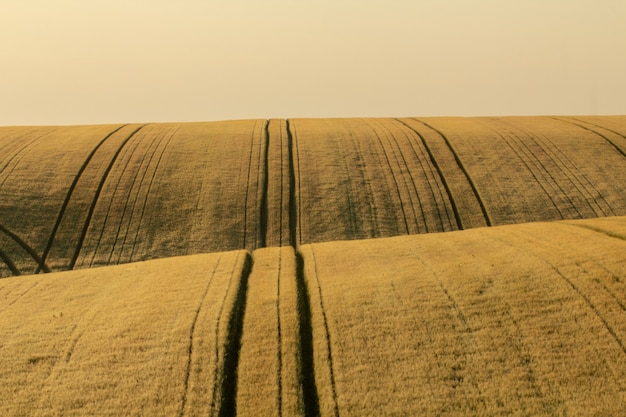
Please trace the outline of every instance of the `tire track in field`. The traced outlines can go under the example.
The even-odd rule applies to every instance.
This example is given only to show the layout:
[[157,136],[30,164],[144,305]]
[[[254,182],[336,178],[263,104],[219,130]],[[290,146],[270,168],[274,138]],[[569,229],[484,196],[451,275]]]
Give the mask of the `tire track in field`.
[[298,323],[299,343],[299,350],[298,355],[299,360],[298,369],[298,379],[300,380],[302,389],[302,397],[305,417],[318,417],[320,413],[319,406],[319,396],[315,380],[312,325],[311,314],[311,302],[304,274],[304,260],[301,253],[297,250],[296,255],[296,276]]
[[320,302],[320,308],[322,316],[326,342],[325,345],[327,353],[327,359],[329,367],[330,382],[333,402],[334,404],[334,416],[339,417],[339,410],[334,371],[332,352],[332,344],[325,307],[324,306],[323,296],[321,286],[319,279],[318,266],[313,245],[311,245],[310,249],[312,257],[313,267],[315,282]]
[[[140,144],[140,142],[136,141],[133,146],[127,146],[120,155],[119,159],[124,160],[128,154],[129,155],[124,166],[118,176],[112,195],[107,208],[106,214],[104,217],[96,243],[96,247],[91,254],[91,260],[89,263],[89,267],[93,266],[96,257],[101,245],[104,231],[111,215],[111,209],[121,183],[125,176],[125,174],[136,151]],[[137,178],[135,174],[131,185],[127,189],[127,204],[124,204],[124,213],[125,213],[133,186]],[[137,172],[139,172],[147,154],[152,146],[152,143],[146,152],[143,153],[141,162]],[[117,239],[116,239],[112,245],[111,252],[113,251],[113,248]],[[110,262],[110,257],[108,261]]]
[[[356,204],[355,199],[353,195],[353,183],[352,178],[350,174],[353,171],[348,167],[347,158],[341,158],[346,175],[347,186],[345,194],[348,204],[349,220],[350,228],[350,232],[353,238],[355,237],[360,238],[361,229],[355,209]],[[345,151],[344,140],[340,140],[339,143],[340,148],[343,155],[348,155],[348,152]]]
[[181,417],[184,415],[189,389],[189,382],[191,371],[192,357],[194,353],[194,337],[196,330],[196,325],[200,312],[204,306],[207,296],[217,270],[219,268],[223,255],[220,255],[208,280],[199,304],[194,313],[190,328],[189,335],[187,362],[185,371],[185,375],[183,379],[183,393],[181,399],[181,403],[177,415]]
[[[131,183],[129,187],[127,187],[126,204],[124,204],[118,225],[116,234],[112,244],[106,264],[110,265],[117,242],[119,238],[126,211],[130,205],[130,198],[133,189],[146,159],[146,155],[150,154],[150,162],[154,154],[154,151],[150,152],[153,145],[158,146],[164,135],[160,135],[160,138],[151,142],[146,151],[142,153],[141,160]],[[129,156],[122,171],[119,175],[109,202],[106,215],[104,217],[95,249],[91,255],[91,260],[88,267],[92,267],[97,256],[104,235],[104,231],[111,215],[111,209],[124,175],[129,166],[133,156],[139,147],[140,143],[138,140],[132,150],[127,148]],[[126,155],[120,155],[122,161]],[[145,177],[145,171],[149,168],[145,167],[144,175]]]
[[[536,162],[537,165],[544,174],[543,177],[547,179],[549,178],[552,182],[551,187],[555,192],[560,193],[561,199],[563,201],[567,200],[570,206],[577,214],[579,218],[583,217],[578,208],[574,203],[570,195],[563,188],[543,161],[543,159],[538,156],[526,142],[516,134],[512,134],[519,144],[527,150],[527,154],[531,155]],[[524,132],[529,139],[533,142],[546,157],[552,161],[557,169],[559,169],[558,165],[550,156],[545,149],[536,142],[533,137],[526,132]],[[562,218],[565,218],[561,210],[557,208]]]
[[[127,223],[126,229],[117,261],[118,265],[121,261],[121,257],[123,250],[129,231],[141,189],[151,165],[155,155],[159,147],[165,138],[172,129],[168,130],[165,130],[161,136],[160,134],[158,140],[153,140],[147,151],[143,155],[141,162],[136,175],[129,189],[123,211],[118,224],[118,227],[115,238],[111,247],[107,263],[111,264],[116,247],[120,238],[121,229],[122,229],[127,210],[131,206],[130,202],[132,191],[135,187],[136,181],[146,160],[146,154],[150,154],[140,179],[139,184],[136,188],[135,196],[133,200],[132,207],[130,211],[130,217]],[[176,133],[177,129],[176,127],[170,137]],[[150,152],[152,145],[154,145],[154,149]]]
[[[302,191],[301,184],[300,160],[297,142],[294,140],[294,136],[289,119],[285,119],[288,143],[289,177],[289,233],[290,245],[296,248],[302,243],[301,204],[300,197]],[[298,173],[297,184],[297,190],[296,187],[296,168]],[[297,191],[298,196],[295,195]]]
[[475,184],[461,160],[456,150],[452,145],[448,138],[439,130],[435,128],[429,124],[419,119],[415,118],[415,120],[431,129],[439,134],[445,142],[448,147],[452,153],[458,166],[461,170],[465,176],[468,181],[473,192],[479,204],[487,225],[488,226],[492,226],[493,224],[485,205],[481,197]]
[[529,161],[535,162],[535,167],[537,167],[537,158],[532,152],[526,153],[523,157],[520,152],[523,145],[521,145],[521,141],[516,144],[520,147],[520,151],[517,150],[509,140],[505,136],[495,129],[490,128],[490,130],[496,134],[506,144],[522,163],[534,179],[534,183],[538,184],[550,201],[552,205],[559,214],[562,220],[565,218],[551,194],[546,188],[537,175],[536,171],[543,172],[543,169],[534,169],[530,166]]
[[399,119],[394,119],[416,134],[419,138],[427,153],[430,160],[432,164],[435,168],[440,178],[451,205],[452,210],[454,214],[455,220],[457,224],[458,230],[463,230],[464,226],[461,219],[456,201],[443,172],[438,162],[434,156],[430,147],[425,139],[421,134],[421,133],[401,120]]
[[[412,152],[424,175],[423,177],[429,189],[433,204],[437,212],[437,218],[441,227],[440,231],[446,231],[446,228],[444,224],[444,218],[446,218],[447,222],[451,229],[453,229],[452,221],[449,214],[448,206],[445,202],[445,197],[438,183],[435,188],[433,185],[433,180],[436,184],[436,176],[433,170],[433,166],[427,162],[426,156],[421,148],[419,154],[416,148],[416,143],[404,127],[405,125],[399,124],[398,129],[403,135],[410,147]],[[409,170],[413,184],[415,184],[411,171]],[[392,119],[393,122],[397,122],[399,119]],[[416,188],[416,193],[419,200],[419,194]],[[445,216],[442,213],[441,205],[443,205],[443,212]],[[428,165],[428,171],[426,168]]]
[[[521,238],[531,244],[526,246],[527,253],[532,254],[534,257],[547,265],[581,298],[592,312],[601,322],[611,336],[619,346],[626,356],[626,345],[598,308],[588,296],[582,291],[580,287],[573,282],[558,266],[545,257],[535,251],[533,248],[540,246],[548,247],[546,243],[542,240],[538,240],[525,235]],[[598,283],[600,281],[593,278],[598,278],[576,262],[575,262],[585,273],[591,277],[594,282]],[[626,312],[626,308],[620,300],[615,300]],[[605,291],[613,298],[615,297],[612,291]],[[570,259],[566,254],[560,253],[567,258]],[[607,288],[603,285],[599,286],[603,287]],[[566,222],[565,224],[569,226]]]
[[85,221],[77,244],[68,269],[72,270],[74,267],[83,245],[96,205],[107,178],[111,170],[119,155],[129,141],[146,125],[142,125],[134,130],[122,143],[111,159],[100,181],[93,197],[91,205],[88,211],[86,220]]
[[[178,130],[177,127],[170,135],[162,148],[153,170],[142,207],[139,217],[139,221],[135,235],[131,252],[128,262],[132,262],[137,246],[138,237],[141,230],[141,226],[143,222],[146,208],[155,179],[163,157],[171,142]],[[132,218],[134,217],[135,208],[134,206],[131,214],[131,218],[124,238],[120,252],[120,258],[118,258],[118,264],[122,253],[130,230],[130,226],[132,222]]]
[[372,181],[367,169],[367,166],[363,157],[363,153],[360,142],[353,132],[353,130],[349,130],[348,133],[355,151],[357,162],[356,168],[360,172],[360,176],[363,180],[367,191],[368,208],[369,208],[371,223],[368,231],[369,235],[369,238],[374,238],[378,237],[380,233],[378,223],[377,211],[374,202],[374,192],[372,186]]
[[[450,230],[455,230],[450,213],[450,206],[446,201],[446,195],[449,202],[449,194],[444,194],[447,190],[442,190],[441,185],[437,180],[438,176],[429,155],[415,138],[415,134],[410,128],[407,132],[405,125],[400,125],[399,127],[406,139],[416,159],[419,163],[429,187],[440,222],[442,232],[447,230],[444,224],[444,217],[442,211],[445,215]],[[399,119],[394,119],[395,123]],[[439,176],[440,182],[441,177]],[[457,228],[458,231],[458,223]]]
[[[566,118],[564,117],[558,118],[552,117],[552,119],[562,121],[571,124],[588,131],[604,139],[608,143],[614,147],[616,151],[622,155],[622,156],[626,157],[626,151],[613,141],[606,136],[594,129],[586,127],[582,124],[578,123],[581,120],[574,118],[570,117]],[[598,125],[594,125],[610,131],[626,139],[626,136],[611,130]],[[595,124],[589,123],[593,125]]]
[[25,157],[29,153],[30,149],[34,147],[36,142],[49,135],[56,131],[56,129],[44,133],[34,138],[24,145],[11,156],[0,170],[0,175],[4,173],[8,166],[14,161],[15,162],[11,167],[4,177],[0,185],[0,189],[2,189],[7,180],[11,177],[11,175],[15,169]]
[[[253,268],[253,260],[250,252],[245,252],[245,258],[243,268],[239,278],[233,307],[227,322],[227,333],[222,355],[220,353],[219,332],[226,301],[235,278],[235,269],[239,263],[239,257],[237,257],[224,297],[221,303],[217,318],[215,337],[215,362],[213,392],[211,402],[211,414],[220,417],[236,416],[236,405],[237,371],[241,346],[242,333],[248,286],[248,280]],[[220,373],[220,363],[222,368]]]
[[277,336],[278,341],[277,342],[278,349],[277,350],[277,379],[278,391],[277,402],[278,416],[282,417],[283,414],[282,409],[283,388],[282,379],[282,370],[283,366],[282,355],[282,348],[283,342],[282,338],[281,315],[280,303],[281,297],[281,293],[280,289],[281,283],[282,255],[282,250],[278,250],[278,265],[276,294]]
[[16,267],[14,263],[6,253],[0,249],[0,259],[8,268],[13,276],[17,276],[21,275],[21,274],[20,270]]
[[[404,154],[393,132],[382,123],[377,121],[378,128],[386,131],[387,142],[393,154],[398,169],[406,188],[408,199],[414,216],[415,225],[418,233],[420,233],[420,219],[422,220],[424,229],[428,234],[429,230],[426,213],[419,194],[418,189],[412,174],[411,170]],[[418,216],[414,200],[417,200],[417,202],[421,216]],[[407,176],[408,176],[414,192],[414,196],[412,195]],[[402,164],[405,169],[402,169]],[[394,142],[396,146],[393,146]]]
[[[248,240],[248,202],[250,194],[250,183],[252,179],[252,155],[254,152],[254,141],[256,133],[256,128],[259,121],[255,119],[252,129],[252,136],[250,139],[250,148],[248,156],[248,180],[246,184],[246,192],[243,205],[244,208],[243,213],[243,247],[248,248],[247,242]],[[269,143],[269,134],[267,131],[267,126],[269,123],[269,119],[265,121],[265,132],[266,136],[265,139],[266,147]],[[261,214],[263,211],[263,204],[261,204]],[[263,221],[263,216],[261,215],[260,223]],[[267,164],[265,170],[267,173]],[[263,237],[259,238],[263,240]]]
[[[534,135],[522,126],[514,125],[528,136],[546,155],[564,175],[579,194],[583,200],[596,217],[599,212],[592,206],[591,201],[596,202],[598,209],[602,211],[602,209],[593,198],[591,193],[587,188],[584,183],[585,182],[597,192],[592,183],[576,169],[576,165],[571,161],[567,155],[563,153],[559,147],[546,136],[541,134]],[[564,192],[574,209],[580,214],[578,207],[573,201],[570,194]],[[539,139],[543,136],[543,140]]]
[[[268,200],[269,182],[269,157],[270,137],[269,128],[270,120],[268,119],[265,123],[263,130],[264,134],[264,146],[263,159],[262,188],[259,225],[260,231],[260,239],[258,247],[263,248],[267,246],[268,234],[268,222],[269,204]],[[248,166],[248,177],[244,208],[244,246],[245,248],[247,217],[247,206],[249,189],[252,153],[252,146],[255,141],[251,141],[250,158]]]
[[[74,191],[82,175],[99,148],[114,134],[127,125],[121,125],[107,134],[91,151],[77,172],[67,192],[60,210],[55,221],[54,225],[50,234],[41,258],[44,264],[49,254],[64,215]],[[40,269],[38,266],[36,273],[40,273]]]
[[378,141],[385,157],[386,163],[391,177],[395,186],[395,190],[398,198],[405,228],[406,234],[410,234],[410,230],[409,227],[406,213],[403,202],[399,185],[397,179],[394,174],[393,170],[388,154],[380,137],[375,129],[365,121],[363,122],[371,129]]
[[16,234],[9,229],[4,226],[0,224],[0,231],[2,232],[14,241],[24,249],[37,264],[39,269],[47,273],[50,272],[50,268],[46,265],[42,258],[40,258],[34,249],[24,241]]

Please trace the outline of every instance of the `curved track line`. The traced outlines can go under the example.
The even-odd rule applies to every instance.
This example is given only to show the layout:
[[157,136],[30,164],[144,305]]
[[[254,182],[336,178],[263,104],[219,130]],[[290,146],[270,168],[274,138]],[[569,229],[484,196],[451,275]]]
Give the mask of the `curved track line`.
[[439,164],[434,156],[430,147],[427,143],[424,137],[415,129],[399,119],[394,119],[398,122],[402,124],[415,133],[420,139],[423,145],[426,150],[428,155],[440,178],[450,201],[456,222],[459,230],[463,230],[464,228],[459,212],[458,207],[448,183]]
[[[96,246],[91,256],[91,260],[88,265],[92,267],[94,263],[101,244],[105,229],[111,215],[111,209],[121,183],[133,157],[140,144],[138,140],[132,149],[126,148],[120,157],[123,160],[128,153],[128,158],[120,174],[118,174],[118,178],[116,183],[108,205],[106,214],[103,220]],[[128,207],[131,194],[139,175],[146,160],[146,155],[150,154],[150,162],[154,152],[150,153],[153,146],[157,147],[163,137],[162,135],[160,140],[153,140],[145,151],[143,152],[140,163],[130,185],[127,187],[126,202],[123,206],[122,214],[119,221],[117,229],[116,236],[111,245],[109,256],[106,263],[110,264],[114,250],[118,240],[124,218]],[[147,164],[144,172],[144,176],[147,169]]]
[[[588,188],[593,189],[599,195],[601,195],[592,182],[582,173],[578,169],[577,165],[547,136],[542,132],[538,132],[534,135],[524,126],[515,125],[537,144],[543,151],[554,163],[560,170],[571,184],[578,192],[592,212],[597,216],[599,211],[604,214],[604,209],[594,200],[592,192]],[[596,204],[597,209],[594,208],[591,203],[592,201]],[[574,206],[572,201],[572,206],[578,211],[577,207]],[[571,197],[567,194],[569,200],[571,201]]]
[[[405,156],[399,144],[392,131],[379,121],[375,120],[379,128],[386,131],[387,142],[394,156],[395,161],[401,177],[406,189],[408,198],[414,218],[415,225],[418,233],[420,233],[420,219],[422,220],[424,229],[428,233],[429,229],[425,211],[414,179]],[[417,200],[421,217],[417,215],[414,200]],[[409,177],[414,193],[414,198],[413,198],[409,184],[407,180],[407,176]],[[402,175],[403,170],[402,165],[404,166],[406,175]],[[393,145],[395,142],[395,149]]]
[[9,229],[0,224],[0,230],[21,246],[31,257],[37,264],[39,269],[47,273],[50,272],[50,269],[45,263],[38,255],[35,250]]
[[[414,135],[410,134],[405,127],[401,125],[399,129],[407,141],[415,158],[419,165],[424,175],[424,178],[432,196],[432,201],[437,212],[441,231],[447,230],[444,224],[444,214],[451,229],[454,229],[450,215],[448,206],[445,202],[445,198],[440,186],[437,182],[436,176],[432,164],[428,164],[427,155],[424,151],[414,139]],[[394,123],[398,121],[398,119],[393,119]],[[435,186],[432,185],[434,181]]]
[[378,141],[384,154],[388,169],[392,179],[395,185],[395,189],[397,194],[400,207],[402,214],[405,227],[406,235],[410,234],[410,230],[409,228],[408,221],[401,194],[399,185],[395,175],[394,175],[392,166],[389,157],[382,141],[378,133],[367,121],[363,120],[364,123],[371,129]]
[[[115,238],[111,246],[107,263],[111,264],[115,250],[115,248],[118,244],[125,217],[129,207],[131,206],[130,202],[132,191],[135,187],[139,174],[144,166],[143,173],[136,190],[124,236],[117,261],[118,265],[120,263],[123,250],[128,234],[141,189],[151,164],[159,147],[169,132],[164,130],[157,140],[153,140],[143,156],[140,164],[132,183],[129,188],[121,217],[120,218]],[[150,151],[150,155],[146,164],[146,156]],[[151,152],[151,150],[154,144],[154,148]]]
[[[552,119],[561,121],[578,127],[588,131],[602,138],[616,149],[622,156],[626,157],[626,151],[625,151],[609,138],[595,130],[587,127],[579,123],[573,122],[571,118],[561,118],[551,117]],[[622,137],[624,136],[618,133],[617,134]],[[597,125],[595,126],[602,127]],[[572,119],[575,120],[579,119]]]
[[[170,135],[162,149],[156,164],[150,180],[144,201],[139,218],[139,223],[136,231],[132,249],[131,254],[128,261],[131,263],[137,248],[137,242],[144,216],[147,205],[148,200],[159,168],[163,157],[166,151],[175,135],[178,131],[178,127]],[[117,259],[121,259],[121,255],[126,242],[126,238],[130,229],[130,224],[134,215],[134,206],[131,215],[131,219],[124,238],[120,252],[120,257]]]
[[200,312],[203,307],[212,282],[218,268],[221,262],[223,255],[220,255],[212,272],[208,280],[199,304],[195,311],[191,324],[189,334],[189,343],[187,353],[188,351],[186,368],[183,383],[183,392],[181,400],[181,404],[177,414],[180,417],[184,415],[189,389],[189,380],[191,372],[192,357],[194,348],[194,336],[197,322]]
[[11,272],[13,276],[17,276],[21,275],[21,273],[14,263],[6,253],[0,249],[0,259],[4,262]]
[[90,223],[101,192],[108,176],[120,153],[133,136],[139,132],[146,125],[142,125],[134,130],[122,143],[110,161],[100,181],[97,189],[95,193],[85,221],[81,233],[80,237],[69,265],[68,269],[73,270],[85,240]]
[[475,184],[461,160],[458,154],[455,149],[452,145],[447,137],[440,131],[429,124],[419,119],[415,118],[415,120],[421,123],[439,134],[443,138],[454,157],[459,167],[462,171],[466,177],[479,204],[487,225],[488,226],[492,226],[493,224],[482,199]]
[[331,388],[334,405],[334,413],[336,417],[339,417],[339,410],[334,371],[332,352],[332,346],[325,306],[324,305],[323,298],[316,259],[314,248],[311,244],[310,250],[311,252],[317,289],[320,300],[320,307],[322,314],[323,321],[326,338],[327,358],[329,366],[329,370],[331,381]]
[[35,143],[46,136],[51,134],[56,130],[51,130],[40,135],[36,137],[23,146],[10,157],[4,166],[0,170],[0,174],[3,174],[9,165],[13,160],[17,159],[15,163],[11,167],[0,184],[0,188],[2,188],[11,175],[15,169],[25,157],[28,153],[31,147],[34,147]]
[[[66,195],[60,210],[58,214],[42,255],[42,262],[45,262],[48,256],[64,215],[73,193],[83,173],[91,160],[100,147],[114,134],[127,125],[121,125],[108,134],[94,147],[81,166],[74,178]],[[38,266],[36,273],[40,272],[40,268]]]

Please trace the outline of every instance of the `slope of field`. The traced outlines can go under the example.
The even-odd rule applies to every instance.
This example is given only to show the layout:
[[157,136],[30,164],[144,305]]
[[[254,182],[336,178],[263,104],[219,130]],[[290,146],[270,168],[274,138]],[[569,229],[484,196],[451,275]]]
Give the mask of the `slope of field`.
[[538,223],[477,229],[451,233],[349,242],[320,243],[301,247],[310,302],[314,349],[315,377],[322,416],[355,415],[427,415],[450,416],[483,415],[625,415],[626,407],[626,217],[565,222]]
[[0,280],[0,414],[4,416],[31,415],[275,415],[279,416],[418,415],[456,416],[553,415],[624,415],[626,405],[626,216],[587,220],[511,225],[435,234],[302,245],[297,253],[290,247],[196,255],[115,266]]
[[0,127],[0,277],[100,266],[181,255],[257,248],[440,232],[514,223],[626,215],[626,116],[607,117],[544,117],[250,120],[226,122],[66,127]]
[[161,415],[168,416],[217,415],[226,407],[232,407],[232,386],[234,337],[243,313],[242,309],[250,258],[245,251],[237,251],[59,273],[0,280],[0,415],[7,416]]

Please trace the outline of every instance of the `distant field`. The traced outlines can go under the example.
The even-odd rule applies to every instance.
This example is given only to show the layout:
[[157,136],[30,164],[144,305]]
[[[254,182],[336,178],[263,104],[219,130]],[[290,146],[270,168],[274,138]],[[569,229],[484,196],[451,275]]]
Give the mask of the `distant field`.
[[301,246],[299,261],[290,247],[219,253],[0,280],[0,415],[235,415],[348,415],[623,415],[626,405],[626,216],[591,220],[513,225],[456,232],[345,242],[332,242]]
[[0,127],[0,416],[106,415],[221,416],[381,416],[404,415],[449,416],[570,416],[626,415],[626,116],[550,117],[248,120],[202,123],[140,124],[53,127]]
[[258,120],[198,123],[65,127],[0,127],[0,248],[3,252],[0,276],[118,264],[157,258],[220,251],[439,232],[513,223],[626,215],[626,116],[577,118],[551,117]]

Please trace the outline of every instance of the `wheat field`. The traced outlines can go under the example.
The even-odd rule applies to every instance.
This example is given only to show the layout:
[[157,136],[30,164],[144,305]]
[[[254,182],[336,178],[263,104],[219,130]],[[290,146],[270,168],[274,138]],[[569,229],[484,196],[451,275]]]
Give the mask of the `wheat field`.
[[303,119],[242,120],[221,122],[76,126],[0,127],[0,415],[14,416],[107,415],[317,416],[404,415],[454,416],[619,415],[626,413],[626,122],[625,116],[554,117]]

